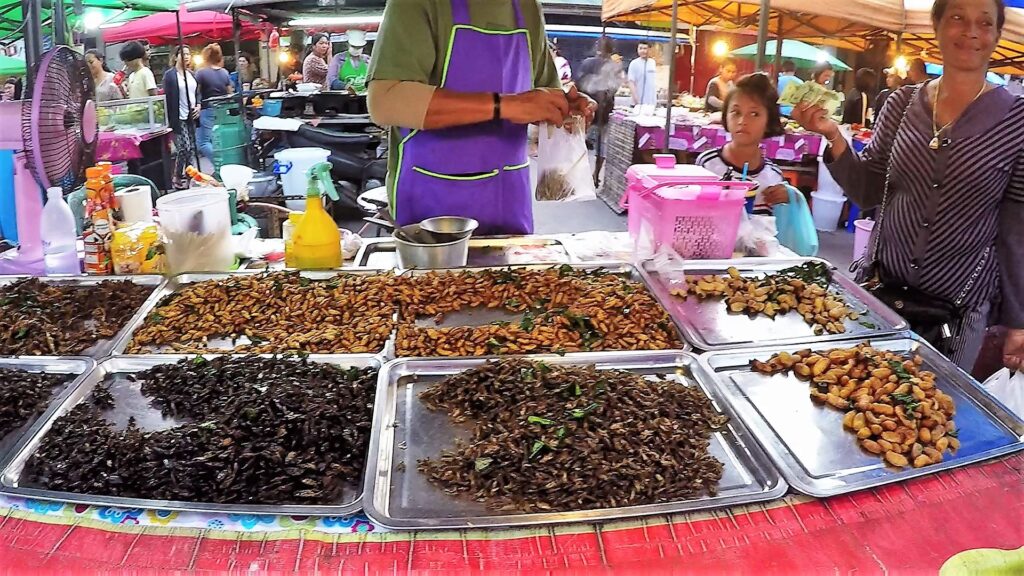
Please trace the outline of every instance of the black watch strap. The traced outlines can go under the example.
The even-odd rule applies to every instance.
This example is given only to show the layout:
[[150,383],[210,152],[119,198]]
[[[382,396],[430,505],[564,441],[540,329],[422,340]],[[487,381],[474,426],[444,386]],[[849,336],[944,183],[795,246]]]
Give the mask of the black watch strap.
[[492,119],[496,121],[501,119],[501,95],[496,92],[493,95],[493,117]]

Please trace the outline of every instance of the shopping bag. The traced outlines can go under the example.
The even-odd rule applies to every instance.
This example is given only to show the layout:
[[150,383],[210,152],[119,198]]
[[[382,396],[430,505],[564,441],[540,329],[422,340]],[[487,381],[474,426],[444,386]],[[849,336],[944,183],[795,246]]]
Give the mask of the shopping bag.
[[539,201],[573,201],[594,200],[596,196],[586,144],[585,122],[582,118],[574,117],[568,122],[572,123],[568,129],[546,124],[540,126],[538,137],[537,163],[538,167],[538,179],[534,197]]
[[774,211],[779,243],[801,256],[815,256],[819,248],[818,238],[811,212],[802,193],[791,186],[787,186],[789,197],[788,203],[774,206]]
[[1009,369],[1003,368],[994,374],[982,384],[983,388],[1013,412],[1020,418],[1024,420],[1024,372],[1013,373]]

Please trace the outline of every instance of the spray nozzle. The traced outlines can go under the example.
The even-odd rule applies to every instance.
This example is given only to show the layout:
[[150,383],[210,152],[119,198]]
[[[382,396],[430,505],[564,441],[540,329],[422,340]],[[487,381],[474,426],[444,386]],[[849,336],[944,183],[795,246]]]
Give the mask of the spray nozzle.
[[307,197],[319,197],[326,195],[333,200],[338,200],[339,196],[334,186],[331,176],[331,164],[326,162],[321,162],[309,168],[306,174],[308,181]]

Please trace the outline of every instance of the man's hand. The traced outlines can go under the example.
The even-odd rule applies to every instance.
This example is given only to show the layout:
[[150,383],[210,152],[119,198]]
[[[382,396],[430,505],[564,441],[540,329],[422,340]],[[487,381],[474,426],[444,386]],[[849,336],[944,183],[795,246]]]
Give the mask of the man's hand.
[[1003,348],[1003,365],[1011,370],[1018,371],[1024,370],[1024,329],[1008,329]]
[[569,91],[566,95],[568,101],[571,114],[584,117],[586,128],[589,128],[595,116],[597,108],[597,103],[587,95],[578,91],[576,86],[572,85]]
[[526,92],[502,97],[501,108],[501,118],[517,124],[547,123],[561,127],[570,114],[569,102],[564,92],[559,89],[549,88],[539,88]]
[[777,184],[766,189],[762,192],[762,196],[765,203],[770,206],[787,203],[789,202],[789,194],[787,186],[783,184]]

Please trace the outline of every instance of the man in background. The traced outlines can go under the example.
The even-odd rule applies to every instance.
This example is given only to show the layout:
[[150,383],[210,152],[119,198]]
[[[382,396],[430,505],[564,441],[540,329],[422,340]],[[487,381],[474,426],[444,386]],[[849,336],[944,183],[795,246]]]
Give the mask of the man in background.
[[[794,84],[798,85],[803,84],[803,80],[796,76],[796,67],[794,62],[790,60],[784,60],[781,67],[781,72],[778,77],[777,86],[777,93],[781,96],[789,84]],[[780,106],[780,113],[785,116],[789,116],[792,111],[792,106]]]
[[657,91],[656,80],[657,66],[653,59],[649,57],[650,45],[646,42],[640,42],[637,47],[638,57],[629,64],[627,78],[632,95],[633,105],[648,105],[655,106],[657,101],[656,97]]
[[597,107],[593,127],[596,133],[596,161],[594,175],[595,186],[599,183],[599,176],[604,160],[604,151],[603,142],[609,118],[615,104],[615,96],[624,79],[622,64],[613,59],[614,49],[614,41],[609,37],[603,36],[596,42],[596,55],[585,59],[579,70],[578,84],[580,89],[596,101]]
[[910,61],[907,75],[907,79],[909,83],[914,85],[921,84],[928,81],[930,78],[926,70],[926,65],[924,60],[920,58],[915,58]]

